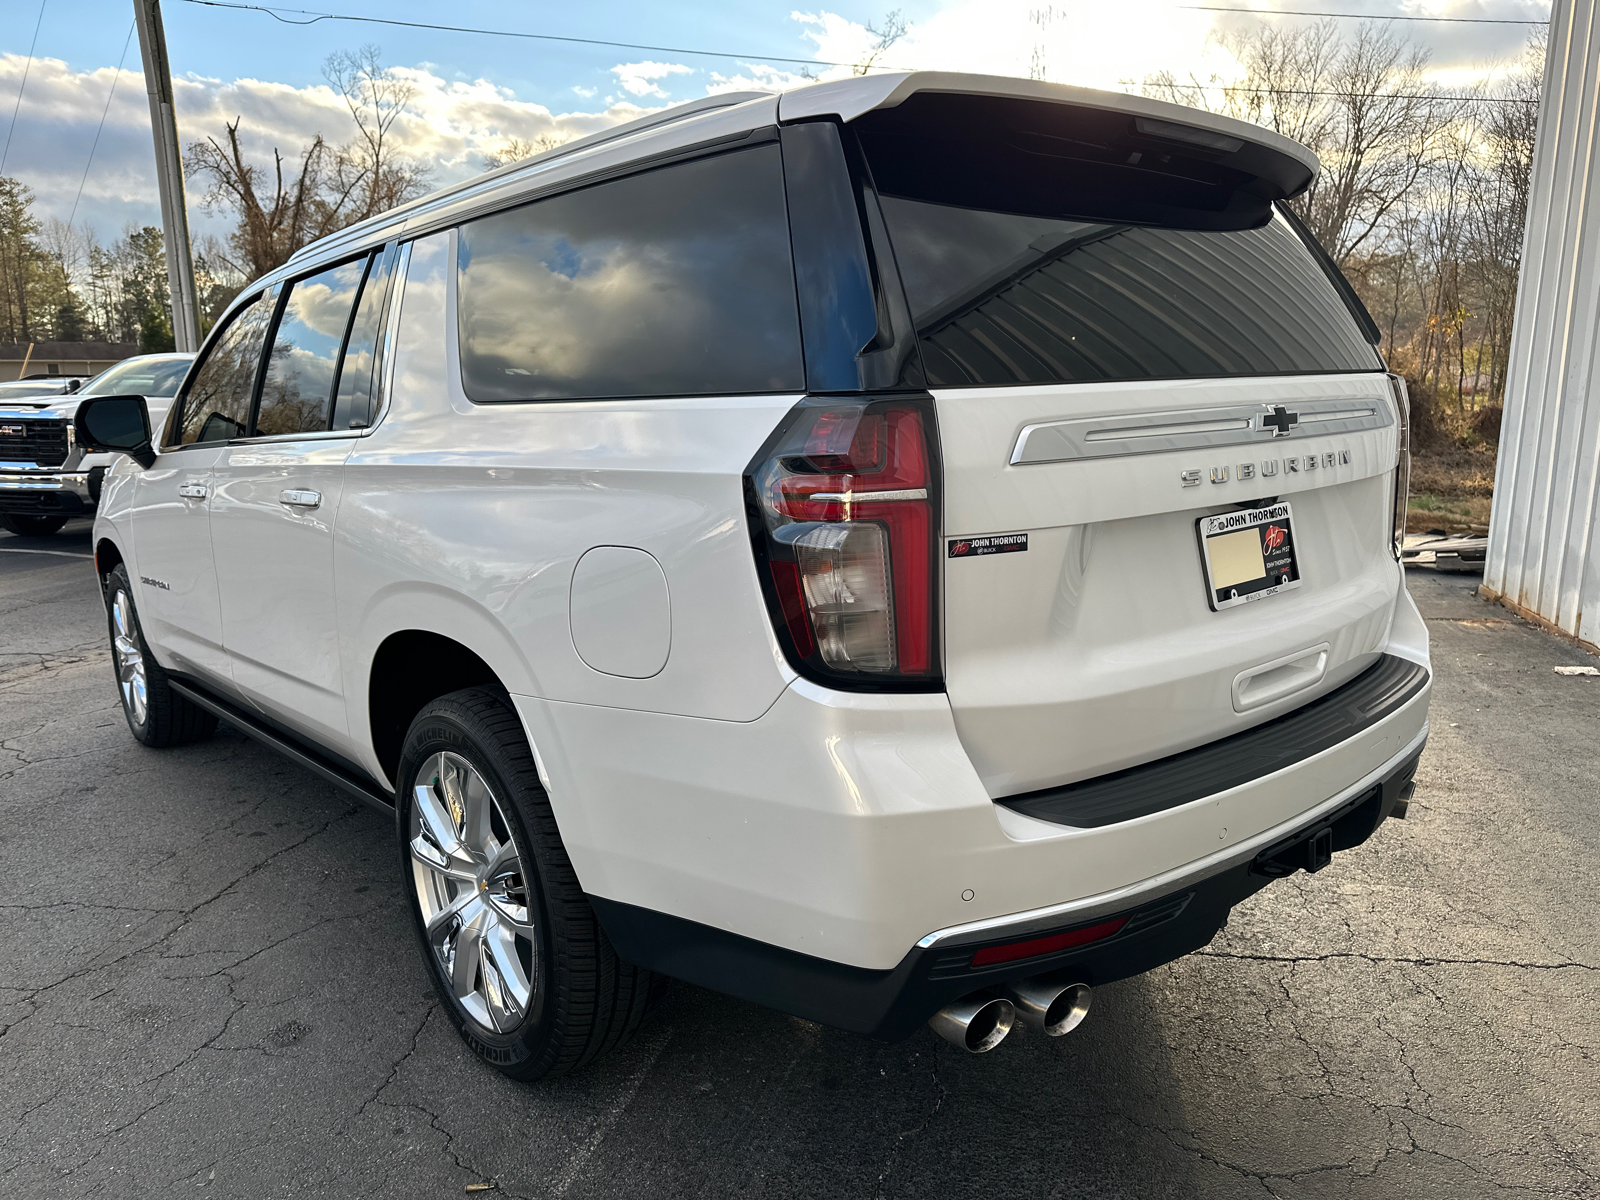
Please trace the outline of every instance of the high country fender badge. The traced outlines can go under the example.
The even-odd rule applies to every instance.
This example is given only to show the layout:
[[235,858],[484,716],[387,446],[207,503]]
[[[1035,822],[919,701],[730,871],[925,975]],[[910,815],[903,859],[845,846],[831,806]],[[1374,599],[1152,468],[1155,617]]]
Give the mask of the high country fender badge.
[[947,545],[949,558],[973,557],[1004,553],[1026,552],[1028,548],[1028,533],[1017,533],[954,539],[949,539]]

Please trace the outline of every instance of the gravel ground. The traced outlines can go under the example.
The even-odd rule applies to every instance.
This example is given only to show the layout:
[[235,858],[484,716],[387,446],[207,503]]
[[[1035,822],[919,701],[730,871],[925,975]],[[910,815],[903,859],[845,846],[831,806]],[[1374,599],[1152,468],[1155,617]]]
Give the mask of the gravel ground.
[[1412,583],[1435,637],[1434,730],[1410,813],[1320,874],[1283,880],[1243,905],[1210,948],[1149,974],[1098,990],[1087,1024],[1063,1040],[1020,1032],[989,1056],[964,1056],[928,1033],[884,1046],[678,984],[629,1049],[579,1077],[533,1086],[511,1084],[472,1060],[438,1010],[410,940],[385,820],[225,727],[211,742],[170,752],[145,751],[129,737],[114,698],[102,616],[87,562],[88,524],[49,539],[0,538],[0,1112],[0,1192],[7,1196],[451,1196],[488,1181],[507,1196],[1086,1197],[1600,1197],[1600,904],[1593,885],[1600,842],[1600,679],[1557,676],[1554,665],[1597,661],[1473,598],[1473,578],[1413,572]]

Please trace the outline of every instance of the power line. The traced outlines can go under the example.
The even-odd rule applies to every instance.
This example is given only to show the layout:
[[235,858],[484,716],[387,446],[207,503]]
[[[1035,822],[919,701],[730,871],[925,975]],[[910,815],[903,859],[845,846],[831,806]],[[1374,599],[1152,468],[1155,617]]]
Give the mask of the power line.
[[86,163],[85,169],[67,224],[70,229],[75,218],[75,214],[84,189],[117,86],[135,26],[130,23],[130,28],[114,74],[106,103]]
[[[1349,98],[1368,95],[1346,91],[1287,88],[1267,88],[1228,84],[1205,85],[1173,82],[1169,89],[1176,94],[1184,91],[1239,92],[1263,95],[1281,95],[1338,98]],[[1368,98],[1374,99],[1433,100],[1472,103],[1505,103],[1538,105],[1539,100],[1515,97],[1478,96],[1423,93],[1379,93]],[[1133,86],[1136,81],[1122,80],[1123,86]]]
[[[197,5],[264,13],[286,24],[309,25],[325,20],[345,21],[441,31],[611,47],[680,55],[693,55],[820,66],[855,67],[859,64],[812,59],[659,46],[586,38],[474,27],[466,27],[365,16],[319,12],[233,2],[229,0],[183,0]],[[1393,94],[1394,99],[1433,99],[1451,101],[1500,103],[1538,103],[1517,98],[1420,94]],[[1280,93],[1326,97],[1343,97],[1350,93],[1293,89],[1274,89]],[[1261,10],[1215,6],[1188,5],[1179,7],[1220,11],[1252,12],[1261,15],[1297,15],[1265,13]],[[1266,92],[1275,90],[1186,84],[1189,89],[1210,91],[1223,90]],[[284,12],[311,18],[303,21],[284,17]],[[1356,14],[1328,14],[1304,13],[1299,15],[1352,16]],[[886,70],[907,70],[911,68],[881,67]]]
[[[231,2],[227,0],[184,0],[189,3],[211,7],[262,12],[285,24],[308,25],[327,20],[376,24],[407,28],[517,38],[645,51],[657,53],[798,64],[809,66],[855,67],[859,64],[805,58],[752,54],[631,43],[607,40],[475,27],[467,27],[367,16],[323,12]],[[282,13],[311,18],[307,20],[293,20]]]
[[14,131],[21,102],[30,70],[38,35],[45,9],[48,0],[41,0],[39,12],[29,51],[14,107],[13,115],[7,136],[4,151],[0,153],[0,175],[3,175],[5,162],[9,154],[9,149]]
[[1258,16],[1298,16],[1366,20],[1537,26],[1548,25],[1548,21],[1515,19],[1475,18],[1411,15],[1392,15],[1302,10],[1269,10],[1238,6],[1184,4],[1176,7],[1189,10],[1246,13]]

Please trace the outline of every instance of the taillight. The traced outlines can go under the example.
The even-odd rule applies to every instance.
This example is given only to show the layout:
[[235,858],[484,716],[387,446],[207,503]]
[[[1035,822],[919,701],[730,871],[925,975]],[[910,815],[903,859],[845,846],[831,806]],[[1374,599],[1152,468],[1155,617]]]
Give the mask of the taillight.
[[938,461],[932,402],[923,398],[810,399],[795,408],[754,461],[747,475],[756,553],[775,626],[791,662],[803,675],[843,687],[929,690],[939,686],[937,603]]
[[1388,376],[1396,405],[1399,425],[1397,464],[1393,481],[1392,550],[1396,560],[1400,560],[1407,520],[1409,476],[1409,400],[1407,386],[1403,377],[1392,373]]

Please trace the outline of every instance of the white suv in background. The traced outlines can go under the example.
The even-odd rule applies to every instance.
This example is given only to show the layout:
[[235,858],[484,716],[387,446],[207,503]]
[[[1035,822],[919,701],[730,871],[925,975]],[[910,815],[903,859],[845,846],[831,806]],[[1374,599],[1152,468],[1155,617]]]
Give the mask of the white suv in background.
[[905,1037],[927,1021],[968,1050],[992,1048],[1019,1017],[1059,1034],[1082,1019],[1091,990],[1206,945],[1238,901],[1292,870],[1317,870],[1402,808],[1427,731],[1428,640],[1397,561],[1407,466],[1405,391],[1380,360],[1370,317],[1286,206],[1318,170],[1311,152],[1258,127],[1149,100],[1012,79],[925,73],[864,77],[776,95],[730,94],[671,110],[492,173],[321,241],[245,291],[213,333],[155,439],[137,398],[85,402],[79,440],[128,453],[107,476],[94,534],[125,710],[135,737],[155,747],[203,736],[222,718],[392,814],[423,960],[467,1044],[505,1073],[525,1080],[580,1067],[637,1027],[659,972],[879,1039]]

